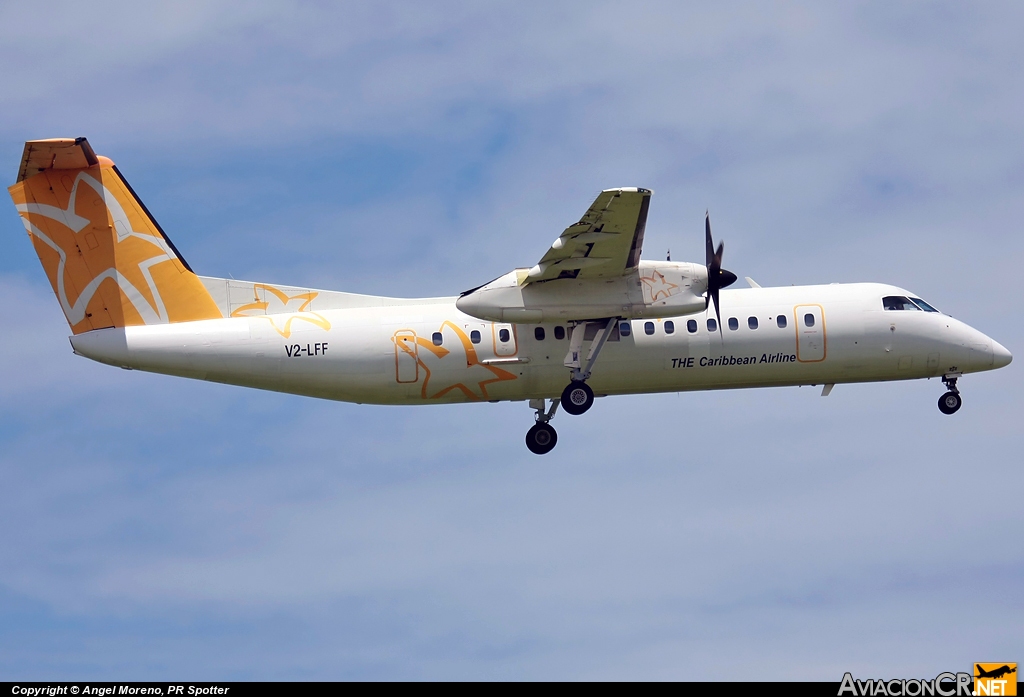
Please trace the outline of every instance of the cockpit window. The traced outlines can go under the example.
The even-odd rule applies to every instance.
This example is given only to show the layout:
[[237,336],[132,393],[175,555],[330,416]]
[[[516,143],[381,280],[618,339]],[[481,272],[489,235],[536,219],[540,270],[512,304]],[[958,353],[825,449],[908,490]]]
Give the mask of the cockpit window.
[[916,311],[920,311],[919,307],[906,297],[900,296],[885,296],[882,300],[883,308],[888,311],[901,311],[905,310]]
[[923,310],[927,312],[940,312],[929,304],[919,298],[911,298],[912,301]]

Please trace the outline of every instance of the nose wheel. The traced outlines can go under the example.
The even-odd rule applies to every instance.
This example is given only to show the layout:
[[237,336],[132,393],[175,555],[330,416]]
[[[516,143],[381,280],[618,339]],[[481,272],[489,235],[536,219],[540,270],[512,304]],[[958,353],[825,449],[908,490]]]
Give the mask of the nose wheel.
[[545,399],[532,399],[529,406],[536,410],[535,418],[536,422],[529,430],[526,436],[526,446],[534,454],[542,455],[551,451],[557,443],[557,434],[555,430],[549,423],[553,417],[559,405],[559,401],[552,399],[550,407],[545,412]]
[[941,396],[938,402],[938,408],[943,414],[950,415],[959,410],[962,404],[962,399],[958,393],[954,392],[948,392]]
[[938,408],[943,414],[950,415],[959,410],[962,404],[962,400],[957,385],[957,376],[943,376],[943,382],[946,386],[948,391],[939,398],[938,403]]

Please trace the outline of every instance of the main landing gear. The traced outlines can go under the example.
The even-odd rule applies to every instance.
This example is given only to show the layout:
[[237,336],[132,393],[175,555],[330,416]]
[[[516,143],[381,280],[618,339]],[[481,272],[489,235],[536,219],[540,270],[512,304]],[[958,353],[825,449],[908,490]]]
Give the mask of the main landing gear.
[[557,443],[557,434],[555,430],[549,423],[557,410],[559,402],[553,399],[549,409],[545,412],[545,399],[532,399],[529,406],[536,410],[536,423],[528,432],[526,436],[526,444],[529,450],[535,454],[542,455],[551,451]]
[[608,318],[602,323],[589,323],[600,327],[591,342],[584,364],[581,360],[582,348],[586,333],[588,322],[579,322],[572,327],[569,350],[563,363],[571,372],[571,382],[563,391],[560,401],[563,408],[568,414],[581,415],[591,408],[594,401],[593,391],[585,382],[590,377],[594,365],[605,343],[615,328],[619,318]]
[[588,324],[597,325],[597,333],[593,335],[584,363],[580,358],[587,331],[588,322],[580,322],[572,326],[569,351],[563,364],[571,370],[571,382],[563,391],[560,399],[551,399],[550,407],[545,410],[545,399],[531,399],[529,404],[536,412],[534,426],[530,428],[526,436],[526,445],[531,452],[541,455],[550,452],[557,444],[557,433],[549,423],[560,405],[568,414],[581,415],[591,408],[594,401],[594,393],[586,381],[590,376],[594,365],[601,350],[617,324],[619,318],[611,318]]
[[946,386],[948,391],[939,398],[938,403],[938,408],[943,414],[950,415],[959,410],[962,404],[962,400],[957,385],[957,380],[959,375],[953,374],[943,376],[942,381]]
[[594,399],[594,395],[592,390],[585,382],[573,380],[563,391],[560,400],[563,410],[572,415],[580,415],[586,412],[592,406]]

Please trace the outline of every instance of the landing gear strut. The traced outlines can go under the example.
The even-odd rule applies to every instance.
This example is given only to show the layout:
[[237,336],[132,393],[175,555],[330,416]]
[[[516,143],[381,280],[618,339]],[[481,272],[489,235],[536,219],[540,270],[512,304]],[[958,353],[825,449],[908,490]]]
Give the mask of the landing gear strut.
[[962,400],[957,385],[957,381],[958,375],[946,375],[941,379],[946,386],[948,391],[938,399],[938,408],[943,414],[950,415],[959,410],[962,404]]
[[557,434],[555,430],[549,423],[557,410],[559,403],[556,399],[551,400],[550,408],[545,411],[545,399],[532,399],[529,406],[536,410],[536,423],[528,432],[526,436],[526,444],[529,450],[535,454],[542,455],[551,451],[557,443]]
[[569,350],[563,363],[571,372],[571,381],[561,394],[560,403],[566,412],[573,415],[582,415],[593,405],[594,399],[593,391],[585,382],[590,377],[594,365],[605,343],[615,328],[618,318],[608,318],[592,340],[584,364],[580,360],[588,322],[579,322],[572,327]]

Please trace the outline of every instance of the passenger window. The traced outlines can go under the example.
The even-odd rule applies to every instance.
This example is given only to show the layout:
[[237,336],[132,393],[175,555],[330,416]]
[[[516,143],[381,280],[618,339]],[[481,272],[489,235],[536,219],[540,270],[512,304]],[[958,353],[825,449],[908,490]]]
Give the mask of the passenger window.
[[508,329],[499,329],[499,340],[504,343],[510,341],[510,333]]
[[554,329],[554,336],[556,340],[564,340],[565,336],[565,331],[564,327],[560,326],[556,326]]
[[804,322],[806,327],[813,327],[815,324],[815,319],[813,314],[808,313],[804,315]]
[[653,335],[655,332],[655,326],[653,322],[647,321],[644,326],[645,333],[648,335]]
[[787,328],[787,318],[783,315],[779,315],[776,319],[778,328]]
[[758,327],[758,321],[756,317],[750,316],[752,317],[748,317],[748,328],[755,331]]
[[707,328],[709,332],[715,332],[718,330],[717,323],[715,319],[707,319]]
[[665,333],[670,334],[674,333],[674,322],[670,320],[667,320],[664,325]]
[[689,333],[696,333],[698,328],[697,322],[692,319],[687,321],[687,329]]
[[537,341],[541,341],[545,339],[545,331],[543,327],[539,326],[535,328],[535,338]]
[[470,334],[471,342],[474,344],[479,344],[481,341],[481,333],[477,330],[472,330]]
[[730,330],[738,330],[738,322],[737,318],[733,317],[734,318],[729,318],[728,323]]
[[620,323],[619,328],[619,332],[621,337],[626,337],[630,336],[631,332],[631,326],[629,322],[624,321]]
[[442,333],[438,332],[434,332],[432,335],[432,341],[435,346],[441,346],[443,342],[443,337]]

